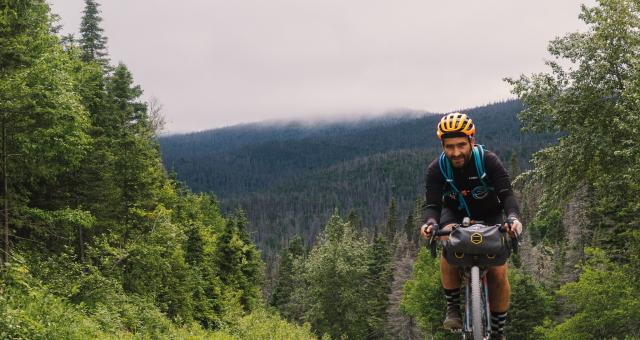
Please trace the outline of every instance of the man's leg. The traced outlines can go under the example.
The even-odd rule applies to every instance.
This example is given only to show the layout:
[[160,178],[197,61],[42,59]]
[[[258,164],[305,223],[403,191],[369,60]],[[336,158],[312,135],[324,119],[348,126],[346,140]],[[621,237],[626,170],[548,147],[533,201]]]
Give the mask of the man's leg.
[[447,310],[446,317],[443,324],[445,328],[452,329],[458,329],[462,328],[462,323],[460,311],[460,287],[461,285],[458,267],[452,266],[442,257],[440,259],[440,264],[441,280],[447,302]]
[[488,270],[487,277],[489,291],[490,311],[491,309],[492,338],[500,339],[500,338],[504,337],[504,326],[506,322],[506,318],[509,307],[510,291],[510,287],[507,274],[507,264],[497,267],[493,267]]

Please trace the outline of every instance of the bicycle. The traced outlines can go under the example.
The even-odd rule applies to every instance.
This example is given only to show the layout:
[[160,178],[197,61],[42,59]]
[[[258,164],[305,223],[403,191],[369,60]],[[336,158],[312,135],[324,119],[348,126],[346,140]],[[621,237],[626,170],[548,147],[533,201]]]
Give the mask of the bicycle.
[[[504,264],[512,252],[517,253],[519,240],[517,236],[513,239],[506,235],[507,230],[501,224],[487,226],[478,221],[472,224],[466,216],[462,224],[455,224],[450,231],[439,230],[438,225],[433,225],[429,246],[432,257],[436,258],[436,248],[435,237],[450,236],[449,240],[444,241],[443,256],[451,265],[459,266],[462,273],[465,290],[465,307],[463,321],[463,326],[461,330],[463,339],[483,340],[489,338],[491,334],[491,319],[488,288],[486,274],[489,267],[498,266]],[[489,237],[491,242],[483,242]],[[512,220],[507,222],[511,228]]]

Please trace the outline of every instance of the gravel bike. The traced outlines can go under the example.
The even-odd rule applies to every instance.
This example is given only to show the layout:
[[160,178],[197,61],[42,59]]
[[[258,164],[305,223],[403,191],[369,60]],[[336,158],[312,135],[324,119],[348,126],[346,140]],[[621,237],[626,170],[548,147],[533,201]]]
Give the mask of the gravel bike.
[[[512,252],[516,253],[519,241],[517,237],[510,238],[507,233],[507,229],[500,224],[489,226],[477,222],[473,223],[466,217],[461,224],[453,225],[452,230],[439,230],[438,225],[433,225],[429,246],[432,256],[436,258],[436,238],[442,236],[449,236],[448,240],[443,241],[443,256],[448,263],[459,267],[462,276],[465,289],[465,303],[462,332],[462,339],[484,340],[489,338],[491,334],[491,318],[489,302],[489,294],[486,275],[489,267],[504,265]],[[510,226],[512,222],[509,219],[506,223]]]

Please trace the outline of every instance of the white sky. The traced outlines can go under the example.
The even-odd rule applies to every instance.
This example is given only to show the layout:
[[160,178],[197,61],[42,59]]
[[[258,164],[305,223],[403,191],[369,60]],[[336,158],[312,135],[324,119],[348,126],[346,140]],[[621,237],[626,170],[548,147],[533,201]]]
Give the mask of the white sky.
[[[549,40],[566,33],[585,29],[578,17],[581,2],[592,6],[595,1],[557,0],[451,0],[447,1],[412,0],[98,0],[112,63],[125,62],[145,92],[144,98],[156,97],[163,104],[168,133],[195,131],[252,121],[294,119],[340,118],[355,114],[375,114],[401,108],[439,112],[480,105],[512,97],[509,86],[501,78],[548,70],[543,61],[549,57],[546,48]],[[65,33],[77,33],[84,4],[84,0],[48,0],[54,12],[61,15]]]

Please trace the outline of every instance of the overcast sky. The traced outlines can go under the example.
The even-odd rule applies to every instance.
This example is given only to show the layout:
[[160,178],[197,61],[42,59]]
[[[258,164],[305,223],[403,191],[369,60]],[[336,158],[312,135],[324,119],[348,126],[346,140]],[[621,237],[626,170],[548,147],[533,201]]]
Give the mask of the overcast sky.
[[[108,38],[108,49],[113,63],[125,62],[145,92],[144,99],[155,97],[163,104],[169,132],[195,131],[247,122],[280,119],[312,119],[381,113],[389,110],[406,109],[445,112],[511,98],[510,87],[501,78],[548,70],[543,61],[549,57],[546,49],[548,41],[565,33],[585,29],[578,17],[581,2],[592,6],[594,1],[558,0],[487,0],[481,1],[383,0],[99,0],[103,27]],[[77,33],[84,4],[84,0],[49,0],[54,13],[61,15],[65,33]]]

